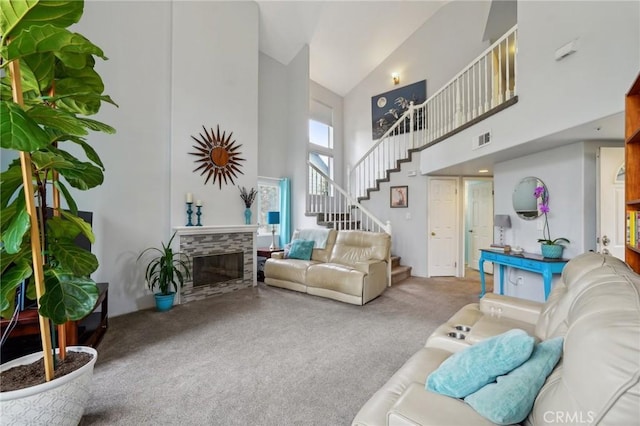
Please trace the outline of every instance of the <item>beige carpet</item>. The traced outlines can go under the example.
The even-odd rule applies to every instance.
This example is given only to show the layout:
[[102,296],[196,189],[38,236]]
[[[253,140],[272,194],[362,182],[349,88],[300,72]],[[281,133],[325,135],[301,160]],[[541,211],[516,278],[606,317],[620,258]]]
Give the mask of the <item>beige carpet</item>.
[[90,398],[81,425],[348,425],[364,402],[423,344],[432,330],[465,304],[477,301],[480,288],[477,273],[473,272],[466,278],[409,279],[388,289],[382,296],[364,306],[356,306],[265,285],[175,307],[169,312],[142,311],[110,319],[110,327],[100,347]]

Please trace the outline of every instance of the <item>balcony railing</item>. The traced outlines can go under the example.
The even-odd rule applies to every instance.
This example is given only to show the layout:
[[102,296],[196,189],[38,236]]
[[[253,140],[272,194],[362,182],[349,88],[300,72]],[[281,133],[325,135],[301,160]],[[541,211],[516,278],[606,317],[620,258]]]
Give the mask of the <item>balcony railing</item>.
[[440,141],[495,112],[516,96],[517,25],[506,33],[446,84],[420,105],[411,105],[389,130],[371,147],[349,172],[348,185],[351,194],[355,199],[367,198],[370,190],[378,187],[378,182],[387,178],[389,171],[399,170],[401,160],[409,159],[409,150],[422,148]]

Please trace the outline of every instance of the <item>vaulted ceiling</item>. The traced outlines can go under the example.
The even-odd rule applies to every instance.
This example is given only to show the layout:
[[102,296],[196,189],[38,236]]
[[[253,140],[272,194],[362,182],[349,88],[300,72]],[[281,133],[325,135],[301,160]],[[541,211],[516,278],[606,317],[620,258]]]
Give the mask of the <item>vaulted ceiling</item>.
[[257,0],[260,11],[260,50],[281,63],[287,65],[306,43],[310,48],[310,79],[340,95],[344,96],[361,81],[441,7],[449,1],[424,0],[420,1],[393,0],[387,1],[283,1]]

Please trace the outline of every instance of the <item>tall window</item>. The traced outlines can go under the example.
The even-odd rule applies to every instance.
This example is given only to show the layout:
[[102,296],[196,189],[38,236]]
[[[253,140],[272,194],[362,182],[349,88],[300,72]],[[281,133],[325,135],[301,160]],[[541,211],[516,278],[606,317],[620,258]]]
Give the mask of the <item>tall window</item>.
[[[334,178],[334,167],[333,162],[334,158],[333,121],[333,108],[312,99],[310,108],[309,133],[309,161],[332,179]],[[308,178],[309,190],[309,194],[318,195],[330,195],[328,182],[318,174],[310,170]]]
[[[267,211],[280,211],[280,186],[279,179],[263,178],[258,178],[258,189],[257,202],[258,216],[257,220],[259,225],[258,232],[260,234],[271,234],[271,229],[272,225],[267,225]],[[275,225],[276,234],[279,234],[279,225]]]

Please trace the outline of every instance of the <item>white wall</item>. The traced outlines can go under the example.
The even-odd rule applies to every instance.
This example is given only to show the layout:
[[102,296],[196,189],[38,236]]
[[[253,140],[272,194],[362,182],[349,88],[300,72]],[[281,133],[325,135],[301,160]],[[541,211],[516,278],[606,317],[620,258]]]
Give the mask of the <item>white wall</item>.
[[288,175],[292,177],[291,186],[292,232],[297,228],[313,227],[315,223],[315,218],[305,216],[306,206],[307,165],[308,139],[309,132],[308,127],[310,95],[309,64],[309,46],[305,45],[295,57],[287,66],[287,77],[289,82],[288,103],[289,125],[289,133],[288,150],[280,154],[286,157]]
[[92,135],[89,139],[103,159],[106,167],[105,184],[87,193],[74,193],[81,209],[93,211],[96,240],[93,250],[101,264],[93,279],[110,282],[110,315],[114,316],[153,306],[153,298],[143,283],[144,264],[136,264],[137,255],[145,248],[168,240],[172,226],[185,224],[184,194],[189,191],[204,202],[203,224],[243,224],[243,205],[236,187],[230,184],[218,189],[193,172],[195,157],[188,155],[194,143],[189,136],[199,133],[202,125],[213,126],[220,124],[222,129],[234,132],[235,139],[242,144],[243,173],[235,184],[255,187],[257,182],[258,106],[258,13],[255,2],[203,2],[129,1],[125,2],[86,2],[84,15],[77,29],[102,48],[111,60],[96,65],[104,80],[107,93],[119,104],[120,109],[105,105],[97,118],[117,128],[116,136]]
[[[423,173],[436,173],[443,168],[483,155],[526,143],[551,134],[624,111],[624,96],[637,73],[640,60],[640,2],[596,1],[519,1],[518,6],[518,26],[517,89],[519,100],[517,104],[457,134],[443,142],[421,152],[421,169]],[[577,52],[561,61],[555,61],[554,51],[574,39],[579,39]],[[471,150],[471,138],[487,131],[492,131],[492,143],[480,152]]]
[[[114,135],[92,134],[88,139],[100,155],[106,167],[104,185],[87,192],[73,191],[80,209],[94,211],[93,228],[97,238],[92,250],[99,260],[101,266],[92,277],[97,281],[109,282],[110,315],[116,315],[152,306],[152,299],[145,287],[139,265],[134,262],[140,251],[149,245],[157,245],[169,235],[170,141],[170,120],[171,34],[167,29],[171,27],[171,4],[167,2],[87,2],[82,20],[73,30],[83,34],[102,48],[109,60],[105,62],[97,60],[96,68],[103,78],[106,92],[118,103],[119,109],[105,104],[96,118],[113,126],[118,132]],[[119,22],[115,32],[114,22]]]
[[203,200],[202,221],[204,225],[220,224],[224,225],[243,224],[245,207],[238,190],[231,182],[213,185],[211,180],[205,185],[205,175],[193,171],[197,166],[194,161],[199,158],[189,154],[195,151],[191,137],[203,133],[203,125],[208,129],[220,127],[220,132],[233,133],[231,141],[235,140],[240,146],[242,162],[241,172],[233,180],[235,185],[249,188],[257,186],[258,151],[258,8],[255,2],[173,2],[172,30],[171,137],[171,226],[186,225],[185,194],[190,191],[195,199]]
[[287,169],[287,158],[281,153],[286,152],[289,140],[288,127],[289,122],[288,107],[288,90],[287,67],[267,55],[260,53],[259,58],[259,119],[258,176],[275,177],[284,177],[283,171]]
[[[401,263],[412,267],[412,276],[427,277],[427,216],[428,212],[427,199],[427,178],[418,173],[414,176],[408,176],[411,171],[417,172],[419,165],[419,156],[414,154],[412,162],[401,163],[401,171],[394,174],[392,183],[384,182],[380,184],[380,191],[371,192],[371,199],[362,202],[363,206],[384,222],[390,221],[392,225],[392,254],[401,256]],[[403,186],[408,185],[408,208],[390,208],[390,186]]]
[[427,79],[427,96],[433,94],[487,47],[488,43],[482,41],[487,16],[489,12],[490,1],[457,1],[448,3],[433,16],[361,82],[344,97],[345,133],[345,162],[351,166],[372,146],[371,97],[396,88],[392,83],[391,72],[399,72],[401,77],[400,87],[422,80]]

